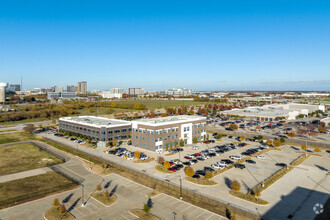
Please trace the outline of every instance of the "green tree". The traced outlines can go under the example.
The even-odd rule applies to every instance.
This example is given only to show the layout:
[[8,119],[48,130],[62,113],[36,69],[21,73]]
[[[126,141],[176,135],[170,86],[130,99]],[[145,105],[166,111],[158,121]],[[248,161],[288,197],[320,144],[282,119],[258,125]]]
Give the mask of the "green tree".
[[197,137],[194,137],[193,139],[193,143],[197,143],[198,139],[197,141]]
[[221,134],[217,134],[216,137],[216,139],[221,139],[222,137],[222,135]]
[[157,159],[157,163],[162,165],[164,161],[165,161],[163,157],[159,156]]
[[207,134],[207,140],[209,140],[209,134]]
[[229,127],[229,129],[233,130],[237,130],[238,128],[239,127],[235,124],[230,124]]
[[150,209],[150,207],[146,204],[145,203],[143,207],[143,211],[144,211],[146,215],[149,215]]
[[93,113],[93,108],[89,107],[91,108],[88,109],[89,113]]
[[280,141],[283,145],[285,143],[285,139],[282,137],[281,136]]
[[180,139],[180,146],[183,147],[184,145],[184,140],[182,139]]
[[257,139],[261,141],[263,138],[263,136],[262,135],[258,135],[257,138]]

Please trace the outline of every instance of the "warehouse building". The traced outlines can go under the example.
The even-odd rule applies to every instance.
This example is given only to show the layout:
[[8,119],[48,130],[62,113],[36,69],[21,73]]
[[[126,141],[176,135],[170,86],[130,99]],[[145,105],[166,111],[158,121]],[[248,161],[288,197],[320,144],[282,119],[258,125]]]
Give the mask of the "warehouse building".
[[171,146],[175,147],[175,143],[179,143],[181,138],[186,144],[192,144],[195,136],[199,140],[204,140],[204,136],[206,135],[206,117],[183,115],[173,116],[155,118],[140,119],[138,120],[132,121],[132,145],[149,150],[166,149],[166,148],[170,149]]
[[102,117],[90,116],[79,116],[75,117],[65,117],[59,119],[59,131],[66,131],[82,135],[93,140],[98,141],[113,141],[114,139],[118,140],[125,139],[129,138],[131,133],[131,123],[127,121],[114,119],[110,119]]

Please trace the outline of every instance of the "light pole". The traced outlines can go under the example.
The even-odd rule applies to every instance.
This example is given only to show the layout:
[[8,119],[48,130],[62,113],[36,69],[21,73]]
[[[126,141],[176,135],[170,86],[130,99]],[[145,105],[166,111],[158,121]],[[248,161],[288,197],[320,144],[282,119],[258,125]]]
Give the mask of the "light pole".
[[84,186],[81,182],[82,190],[82,198],[81,196],[82,200],[82,207],[84,203]]
[[174,216],[174,220],[176,219],[177,212],[176,214],[176,212],[172,212]]
[[182,201],[182,180],[181,175],[179,175],[180,179],[180,198]]

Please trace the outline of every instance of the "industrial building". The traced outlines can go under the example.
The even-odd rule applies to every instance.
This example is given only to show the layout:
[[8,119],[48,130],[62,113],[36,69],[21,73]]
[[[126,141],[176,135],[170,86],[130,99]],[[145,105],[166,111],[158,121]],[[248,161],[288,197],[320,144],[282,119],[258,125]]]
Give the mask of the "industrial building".
[[78,86],[71,85],[67,85],[67,92],[78,92]]
[[56,99],[75,99],[76,97],[76,93],[74,92],[49,92],[47,93],[47,97],[49,100]]
[[234,109],[226,111],[222,111],[221,114],[236,115],[241,116],[239,117],[244,117],[248,120],[265,121],[269,122],[276,121],[283,119],[288,120],[292,120],[296,119],[299,114],[307,115],[312,112],[319,110],[324,111],[325,107],[322,105],[312,105],[304,104],[290,103],[288,104],[279,104],[265,105],[261,107],[250,107],[243,109]]
[[59,119],[59,131],[66,131],[85,136],[87,138],[91,138],[91,140],[100,141],[109,141],[125,139],[130,137],[131,129],[131,123],[127,121],[122,120],[110,119],[102,117],[90,116],[79,116],[75,117],[65,117]]
[[194,91],[190,89],[178,88],[172,88],[174,89],[170,89],[166,91],[166,95],[177,97],[180,96],[187,96],[194,95]]
[[171,146],[175,147],[175,143],[179,143],[181,138],[186,144],[192,144],[195,136],[198,141],[203,141],[206,134],[206,117],[183,115],[178,116],[172,116],[156,118],[139,119],[139,120],[132,121],[132,145],[149,150],[166,149],[166,148],[170,149]]

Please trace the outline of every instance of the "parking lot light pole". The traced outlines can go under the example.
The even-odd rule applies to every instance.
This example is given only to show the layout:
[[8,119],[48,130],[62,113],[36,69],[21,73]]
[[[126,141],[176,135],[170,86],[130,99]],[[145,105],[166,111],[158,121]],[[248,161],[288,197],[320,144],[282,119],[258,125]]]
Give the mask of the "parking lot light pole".
[[84,206],[84,186],[81,182],[82,192],[82,198],[81,196],[82,200],[82,206]]
[[174,216],[174,220],[176,219],[177,212],[176,214],[176,212],[172,212]]
[[180,198],[182,201],[182,180],[181,175],[179,175],[180,179]]

